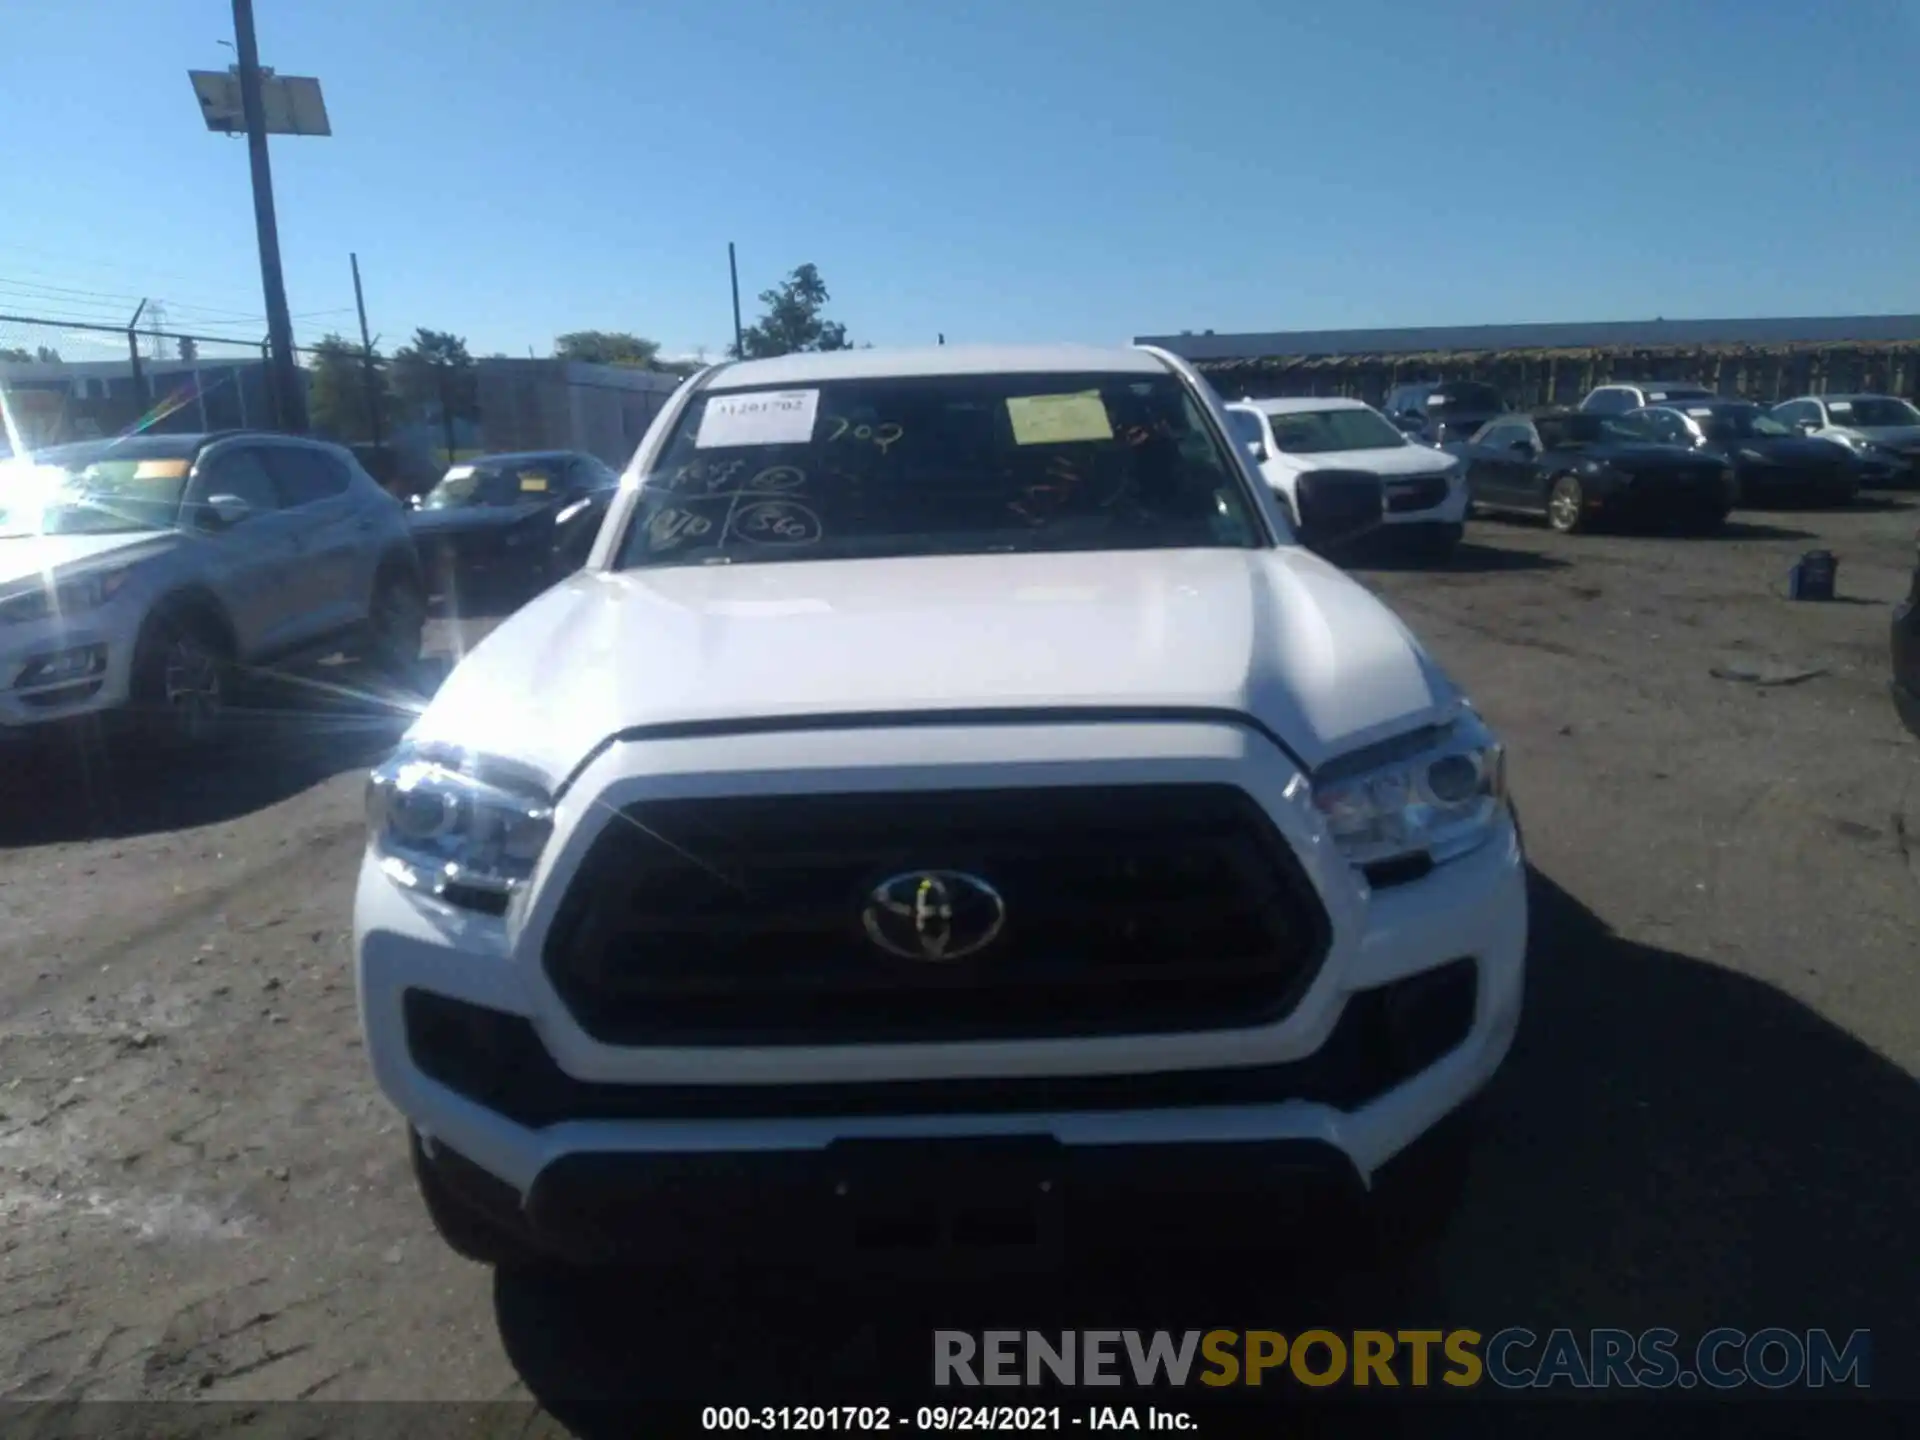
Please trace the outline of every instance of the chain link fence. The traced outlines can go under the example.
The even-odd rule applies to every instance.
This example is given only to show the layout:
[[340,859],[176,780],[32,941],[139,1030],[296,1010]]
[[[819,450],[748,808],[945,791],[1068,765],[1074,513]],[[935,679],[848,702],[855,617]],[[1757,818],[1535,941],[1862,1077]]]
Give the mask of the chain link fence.
[[[416,493],[430,486],[449,465],[482,453],[556,449],[580,450],[622,468],[683,377],[649,369],[545,359],[484,358],[368,354],[357,344],[330,337],[316,345],[296,347],[312,434],[353,447],[371,472],[397,494]],[[0,395],[5,399],[7,445],[31,448],[134,432],[177,433],[238,428],[281,428],[269,375],[267,343],[0,313]]]
[[7,446],[33,448],[133,432],[177,433],[218,429],[275,426],[272,396],[266,377],[265,346],[222,338],[0,314],[0,396],[4,396]]

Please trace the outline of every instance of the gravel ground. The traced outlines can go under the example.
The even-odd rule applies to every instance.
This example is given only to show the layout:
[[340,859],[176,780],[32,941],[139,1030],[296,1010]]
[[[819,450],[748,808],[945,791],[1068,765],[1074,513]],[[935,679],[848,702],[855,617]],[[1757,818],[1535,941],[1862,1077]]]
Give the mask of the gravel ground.
[[[1896,1388],[1920,1342],[1911,1282],[1920,1271],[1920,985],[1916,985],[1920,747],[1899,729],[1885,697],[1887,608],[1905,591],[1920,509],[1885,497],[1845,513],[1747,513],[1719,539],[1555,535],[1530,524],[1481,521],[1448,571],[1364,570],[1506,732],[1537,875],[1531,1006],[1516,1054],[1489,1098],[1488,1131],[1463,1219],[1431,1274],[1344,1282],[1246,1266],[1230,1277],[1137,1273],[1002,1286],[805,1285],[746,1275],[668,1291],[527,1292],[453,1258],[429,1232],[405,1167],[401,1128],[371,1085],[357,1033],[348,936],[351,882],[360,848],[360,772],[398,730],[390,712],[318,691],[267,697],[234,765],[185,777],[10,763],[0,795],[0,1398],[546,1400],[585,1393],[728,1403],[753,1382],[826,1374],[846,1404],[927,1366],[928,1328],[992,1323],[1166,1327],[1319,1323],[1670,1327],[1689,1335],[1718,1324],[1875,1331],[1876,1389]],[[1819,543],[1841,556],[1841,604],[1792,605],[1773,594],[1794,554]]]

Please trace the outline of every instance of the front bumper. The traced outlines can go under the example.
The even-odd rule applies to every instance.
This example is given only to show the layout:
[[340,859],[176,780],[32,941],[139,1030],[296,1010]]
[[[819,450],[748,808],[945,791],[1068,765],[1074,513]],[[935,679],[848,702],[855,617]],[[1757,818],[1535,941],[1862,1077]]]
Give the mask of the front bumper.
[[23,735],[32,729],[122,707],[128,699],[134,645],[128,627],[116,623],[118,606],[109,606],[83,616],[55,617],[23,624],[0,625],[0,738]]
[[478,536],[436,537],[429,533],[415,536],[415,544],[430,591],[449,596],[461,590],[525,583],[542,575],[550,559],[550,547],[537,543],[529,536],[508,544],[504,535],[484,534]]
[[[571,1154],[545,1169],[525,1197],[444,1143],[416,1139],[421,1180],[522,1252],[575,1264],[666,1263],[708,1257],[781,1263],[803,1253],[836,1275],[876,1263],[897,1276],[903,1263],[939,1268],[985,1261],[1048,1265],[1099,1258],[1138,1258],[1143,1250],[1243,1248],[1290,1240],[1323,1245],[1331,1227],[1363,1213],[1370,1199],[1340,1151],[1319,1141],[1066,1145],[1043,1136],[1034,1141],[840,1142],[820,1150],[659,1156],[624,1153]],[[1464,1114],[1426,1133],[1375,1177],[1382,1189],[1419,1174],[1430,1152],[1466,1137],[1452,1132]]]
[[1423,526],[1464,524],[1468,506],[1468,499],[1465,486],[1457,476],[1450,478],[1443,497],[1435,503],[1419,508],[1396,508],[1396,504],[1405,504],[1410,495],[1404,499],[1396,494],[1396,486],[1409,486],[1421,477],[1403,477],[1383,476],[1382,481],[1387,493],[1387,509],[1383,517],[1386,526],[1415,525]]
[[1653,521],[1695,514],[1732,511],[1737,502],[1738,484],[1724,478],[1706,479],[1653,473],[1626,478],[1602,477],[1581,477],[1587,488],[1587,508],[1621,520]]
[[1859,456],[1859,475],[1862,484],[1880,487],[1903,488],[1920,485],[1920,455],[1907,455],[1896,453],[1878,453]]
[[1851,500],[1861,487],[1864,472],[1862,467],[1812,470],[1783,465],[1762,465],[1748,464],[1739,468],[1739,494],[1743,501],[1750,502],[1772,498],[1821,500],[1831,503],[1841,503]]
[[[457,1154],[528,1220],[541,1246],[563,1254],[601,1194],[625,1235],[681,1235],[687,1214],[748,1208],[763,1221],[794,1217],[785,1200],[861,1146],[897,1178],[921,1163],[891,1141],[1018,1141],[1059,1171],[1121,1163],[1134,1176],[1158,1174],[1217,1146],[1248,1167],[1303,1160],[1344,1194],[1363,1192],[1383,1166],[1478,1092],[1505,1058],[1520,1018],[1527,936],[1524,864],[1517,832],[1507,825],[1481,849],[1424,876],[1374,889],[1314,836],[1291,764],[1263,739],[1201,722],[864,733],[852,763],[845,735],[801,733],[615,747],[588,769],[561,803],[556,843],[524,905],[499,918],[453,910],[395,887],[370,858],[362,867],[356,905],[357,973],[369,1057],[382,1090],[437,1152]],[[744,783],[794,792],[1006,784],[1008,775],[1050,773],[1054,783],[1117,785],[1230,778],[1258,802],[1293,847],[1332,919],[1332,947],[1305,994],[1283,1017],[1262,1026],[1191,1033],[825,1046],[621,1047],[594,1042],[559,1001],[540,962],[543,929],[595,829],[581,820],[662,791],[684,794]],[[1472,969],[1470,1000],[1446,1049],[1382,1084],[1360,1085],[1334,1060],[1365,1010],[1393,987],[1463,963]],[[410,995],[436,997],[503,1019],[534,1047],[493,1060],[490,1072],[504,1087],[460,1079],[409,1020]],[[769,1178],[736,1187],[728,1156]],[[939,777],[928,777],[927,754],[947,756]]]

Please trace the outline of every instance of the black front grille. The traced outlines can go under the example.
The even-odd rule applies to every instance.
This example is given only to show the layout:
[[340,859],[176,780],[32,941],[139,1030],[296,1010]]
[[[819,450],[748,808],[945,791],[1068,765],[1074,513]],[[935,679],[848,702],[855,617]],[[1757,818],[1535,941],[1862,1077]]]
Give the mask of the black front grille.
[[[794,1044],[981,1039],[1227,1028],[1278,1019],[1298,1000],[1327,951],[1330,922],[1292,852],[1251,798],[1232,786],[1146,786],[653,801],[630,807],[596,840],[561,907],[545,951],[548,976],[582,1028],[605,1044]],[[923,869],[983,879],[1004,901],[1004,923],[991,943],[958,960],[905,959],[874,944],[862,920],[876,884]],[[960,916],[965,941],[984,930],[978,916]]]
[[1407,477],[1383,477],[1386,495],[1386,508],[1391,513],[1409,512],[1430,509],[1442,503],[1447,498],[1448,482],[1444,475]]

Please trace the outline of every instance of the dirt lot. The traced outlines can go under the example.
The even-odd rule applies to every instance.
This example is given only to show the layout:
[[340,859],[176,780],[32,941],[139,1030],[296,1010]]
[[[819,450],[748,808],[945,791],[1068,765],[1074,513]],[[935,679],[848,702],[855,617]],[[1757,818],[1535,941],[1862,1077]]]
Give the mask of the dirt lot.
[[[401,1130],[369,1082],[357,1034],[348,949],[349,887],[361,844],[359,771],[395,731],[378,707],[323,701],[263,716],[240,764],[212,774],[114,779],[74,765],[7,773],[0,839],[0,1397],[197,1398],[546,1398],[588,1392],[727,1403],[753,1381],[815,1369],[851,1404],[898,1375],[925,1373],[928,1328],[979,1323],[1164,1327],[1317,1323],[1473,1325],[1872,1328],[1878,1389],[1899,1386],[1920,1343],[1912,1285],[1920,1270],[1920,996],[1913,941],[1920,908],[1920,745],[1900,732],[1885,697],[1887,608],[1904,592],[1920,508],[1883,499],[1849,514],[1749,513],[1722,538],[1556,537],[1533,525],[1480,522],[1449,572],[1366,571],[1507,733],[1537,873],[1533,989],[1520,1047],[1495,1090],[1469,1208],[1434,1273],[1356,1294],[1251,1267],[1232,1277],[1069,1277],[1019,1290],[851,1285],[827,1293],[748,1276],[670,1293],[525,1293],[451,1257],[429,1232],[404,1167]],[[1840,554],[1842,604],[1793,606],[1774,594],[1793,555],[1819,542]],[[1743,669],[1824,672],[1794,685],[1716,677]]]

